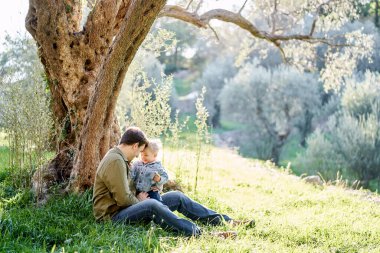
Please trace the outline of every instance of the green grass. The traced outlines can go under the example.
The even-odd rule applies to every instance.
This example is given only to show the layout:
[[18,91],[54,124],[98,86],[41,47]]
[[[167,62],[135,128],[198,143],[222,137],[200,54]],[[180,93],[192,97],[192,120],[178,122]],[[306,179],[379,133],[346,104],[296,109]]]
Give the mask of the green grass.
[[[118,225],[107,223],[101,224],[94,221],[92,214],[91,191],[81,195],[55,196],[43,207],[35,207],[32,195],[26,190],[12,189],[0,197],[0,251],[9,252],[101,252],[176,252],[380,252],[380,204],[368,199],[367,191],[351,191],[330,185],[315,187],[305,183],[294,176],[278,170],[271,164],[249,159],[245,159],[230,151],[214,148],[209,152],[203,154],[198,185],[198,194],[191,191],[194,184],[195,161],[195,152],[187,150],[165,150],[165,165],[173,175],[175,170],[181,173],[181,182],[187,194],[205,205],[239,219],[256,219],[256,228],[248,229],[241,227],[237,228],[238,235],[237,239],[222,240],[206,234],[198,238],[185,238],[163,230],[156,226]],[[212,227],[202,226],[206,231],[219,230],[231,230],[229,226]],[[5,180],[0,178],[0,187],[6,187]],[[371,197],[379,198],[378,194]]]
[[238,121],[221,120],[221,129],[225,131],[234,130],[239,130],[244,128],[245,126],[243,124],[236,122]]
[[192,89],[192,82],[191,82],[187,80],[177,78],[173,78],[173,84],[178,95],[179,96],[184,96],[190,93]]
[[0,146],[0,170],[3,167],[7,166],[9,163],[9,148],[4,146]]
[[6,135],[5,133],[0,131],[0,147],[2,146],[6,146],[8,144],[6,139]]
[[[301,145],[300,142],[300,137],[298,136],[292,136],[286,143],[283,148],[281,152],[280,160],[279,165],[285,167],[286,167],[289,162],[291,163],[291,162],[295,160],[298,154],[304,152],[304,150]],[[305,172],[300,171],[293,167],[294,171],[298,176],[303,173]]]

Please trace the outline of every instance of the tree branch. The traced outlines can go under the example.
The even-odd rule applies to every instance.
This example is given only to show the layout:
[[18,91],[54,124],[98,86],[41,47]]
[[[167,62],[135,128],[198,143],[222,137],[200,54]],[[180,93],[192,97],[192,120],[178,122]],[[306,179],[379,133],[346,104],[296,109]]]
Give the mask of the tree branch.
[[190,0],[187,6],[186,5],[186,9],[187,11],[190,7],[193,1],[194,0]]
[[98,0],[95,5],[95,6],[89,15],[86,23],[84,27],[84,34],[87,39],[90,48],[96,50],[96,53],[102,55],[106,53],[104,50],[108,48],[112,41],[113,29],[115,22],[116,17],[121,5],[125,1],[119,0]]
[[[265,32],[267,31],[261,31],[253,24],[248,20],[239,14],[227,10],[221,9],[217,9],[211,10],[201,15],[195,13],[191,13],[179,6],[168,5],[163,8],[159,16],[160,17],[165,16],[175,18],[194,25],[201,28],[207,28],[210,21],[214,19],[219,20],[226,22],[232,23],[249,32],[252,36],[256,38],[265,40],[275,45],[283,53],[280,42],[285,41],[295,40],[304,41],[310,43],[322,43],[332,45],[331,41],[323,37],[314,37],[312,36],[315,25],[311,27],[312,31],[307,34],[299,34],[281,35]],[[330,0],[327,2],[334,1]]]
[[[71,39],[70,31],[71,31],[68,18],[71,14],[68,16],[66,12],[66,6],[64,1],[37,0],[29,0],[29,9],[25,21],[26,28],[33,37],[39,46],[38,49],[41,60],[47,71],[47,75],[51,82],[52,81],[57,82],[58,74],[49,72],[48,70],[61,68],[63,63],[59,60],[61,56],[67,54],[68,41]],[[68,87],[62,87],[66,89]],[[48,57],[53,56],[55,57]]]
[[316,15],[313,21],[310,31],[309,35],[312,36],[314,33],[316,25],[316,23],[318,20],[320,15],[322,15],[323,7],[328,5],[329,3],[335,1],[333,0],[327,0],[326,2],[322,3],[318,6],[316,11]]
[[200,0],[194,12],[197,13],[201,7],[203,3],[203,0]]
[[209,27],[213,32],[218,41],[219,41],[219,37],[215,29],[210,25],[208,25]]
[[80,30],[80,23],[82,16],[82,10],[81,1],[73,0],[67,0],[64,2],[65,6],[65,11],[67,18],[69,26],[72,32],[79,32]]
[[272,23],[272,32],[270,33],[275,34],[276,28],[276,21],[277,7],[278,3],[277,0],[274,0],[274,5],[273,10],[270,16]]
[[246,0],[243,5],[238,12],[238,14],[242,14],[241,13],[245,7],[247,2],[249,1],[247,0]]
[[115,36],[120,29],[120,28],[128,10],[130,6],[131,2],[130,0],[123,0],[121,4],[117,13],[115,22],[113,30],[113,36]]

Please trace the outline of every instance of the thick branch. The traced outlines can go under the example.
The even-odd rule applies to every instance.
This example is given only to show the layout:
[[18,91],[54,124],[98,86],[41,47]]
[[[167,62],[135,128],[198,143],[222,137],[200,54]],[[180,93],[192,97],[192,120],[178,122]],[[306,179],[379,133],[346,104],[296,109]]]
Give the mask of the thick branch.
[[113,31],[113,35],[117,35],[115,34],[119,31],[126,14],[131,3],[131,1],[129,0],[123,0],[119,7],[119,9],[116,16]]
[[240,15],[240,13],[236,13],[226,10],[221,9],[217,9],[211,10],[201,15],[195,13],[191,13],[181,7],[177,6],[167,5],[161,12],[159,16],[161,17],[164,16],[175,18],[202,28],[206,28],[210,21],[214,19],[219,20],[226,22],[232,23],[247,31],[257,38],[266,40],[272,43],[277,47],[280,47],[280,41],[298,40],[310,42],[315,42],[328,43],[329,41],[324,38],[317,38],[312,36],[312,32],[308,34],[302,34],[280,35],[270,33],[263,31],[261,31],[247,19]]
[[[68,20],[68,16],[66,12],[66,6],[64,1],[34,0],[29,0],[29,10],[25,22],[26,29],[27,29],[36,41],[39,46],[39,52],[41,60],[47,71],[47,75],[51,82],[59,86],[64,84],[58,82],[60,73],[56,73],[50,70],[57,69],[62,69],[64,63],[60,58],[69,55],[69,43],[67,42],[71,40],[70,29],[70,25],[73,25],[73,19]],[[61,86],[65,90],[70,87],[65,86]]]
[[65,10],[69,26],[69,28],[71,31],[72,32],[78,32],[80,29],[80,23],[82,16],[82,10],[81,1],[73,0],[66,0],[64,4],[65,4]]
[[112,0],[98,0],[94,8],[89,15],[86,23],[84,27],[84,33],[87,40],[91,49],[95,50],[96,54],[101,55],[105,54],[108,48],[112,41],[112,37],[113,33],[112,28],[115,21],[116,15],[122,2],[124,2],[120,0],[116,1]]

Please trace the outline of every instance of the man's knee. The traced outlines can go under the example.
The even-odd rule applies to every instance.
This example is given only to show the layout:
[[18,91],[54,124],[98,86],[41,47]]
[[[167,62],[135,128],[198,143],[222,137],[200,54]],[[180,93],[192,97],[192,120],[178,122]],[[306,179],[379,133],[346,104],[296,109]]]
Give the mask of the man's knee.
[[156,210],[161,209],[165,207],[162,203],[154,199],[146,199],[148,200],[143,201],[147,203],[145,204],[149,206],[151,210]]
[[186,198],[186,195],[179,191],[173,191],[166,193],[164,196],[168,197],[172,199],[176,199],[180,200]]

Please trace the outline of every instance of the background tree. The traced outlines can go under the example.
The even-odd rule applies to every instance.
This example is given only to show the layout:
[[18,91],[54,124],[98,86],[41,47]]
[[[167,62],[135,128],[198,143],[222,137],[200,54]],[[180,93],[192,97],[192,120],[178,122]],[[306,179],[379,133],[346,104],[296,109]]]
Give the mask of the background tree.
[[353,180],[359,179],[364,187],[370,187],[371,180],[377,179],[378,183],[380,174],[379,168],[380,164],[380,156],[378,151],[380,147],[380,123],[379,119],[380,113],[380,98],[379,75],[368,71],[364,76],[360,76],[346,81],[346,88],[343,92],[339,110],[331,116],[326,124],[320,126],[316,132],[311,135],[307,142],[307,148],[304,153],[299,154],[294,166],[310,174],[315,173],[321,173],[326,180],[334,180],[338,172],[346,178]]
[[220,119],[221,113],[220,102],[218,97],[224,86],[226,81],[234,76],[237,70],[234,66],[233,58],[225,54],[225,56],[220,56],[206,66],[200,78],[196,81],[194,89],[201,90],[202,86],[206,87],[207,92],[204,95],[204,103],[206,107],[209,114],[208,120],[210,125],[214,127],[220,127]]
[[[247,31],[253,36],[269,43],[284,52],[282,42],[290,43],[295,40],[310,42],[313,46],[318,43],[330,43],[329,36],[326,32],[321,36],[315,36],[315,32],[318,28],[323,32],[341,25],[357,17],[356,13],[349,11],[356,7],[355,2],[325,1],[275,1],[267,5],[254,2],[250,3],[250,10],[261,10],[262,18],[270,21],[267,26],[257,27],[254,22],[242,16],[243,8],[236,12],[219,9],[206,11],[199,16],[198,12],[203,1],[197,1],[196,5],[183,7],[172,5],[165,6],[166,0],[148,0],[138,1],[120,0],[116,1],[104,0],[95,1],[93,5],[89,1],[90,11],[87,17],[83,17],[82,1],[29,0],[29,9],[26,19],[26,27],[37,43],[40,57],[46,73],[53,104],[53,114],[66,137],[59,142],[58,156],[50,163],[49,173],[54,178],[54,171],[66,170],[70,172],[70,189],[81,190],[92,185],[97,165],[105,153],[117,140],[120,134],[118,124],[114,115],[116,102],[126,73],[138,49],[150,30],[155,19],[160,16],[167,16],[182,20],[203,28],[207,28],[211,20],[217,19],[234,24]],[[343,65],[341,61],[348,62],[355,61],[359,57],[365,57],[370,42],[357,32],[349,35],[343,34],[341,36],[349,37],[352,45],[361,45],[351,49],[345,49],[343,56],[339,58],[339,51],[333,50],[329,51],[328,69],[324,72],[324,80],[330,80],[331,86],[340,84],[340,76],[350,73],[347,69],[352,68],[352,64]],[[293,25],[304,26],[303,32],[298,34],[288,33],[289,29],[279,26],[280,20],[293,18]],[[301,18],[307,14],[312,18],[312,23],[305,24]],[[341,70],[344,65],[343,70],[337,72],[338,66]],[[281,10],[287,8],[287,13]]]
[[168,21],[166,22],[159,22],[160,28],[171,31],[175,33],[175,38],[176,42],[173,47],[171,51],[163,52],[159,58],[162,63],[165,64],[165,73],[170,74],[177,71],[185,69],[189,67],[188,61],[186,57],[186,53],[190,53],[187,51],[190,50],[197,40],[195,27],[189,25],[185,23],[177,21]]
[[302,73],[295,69],[284,67],[282,66],[276,69],[268,70],[262,67],[256,67],[254,62],[244,66],[239,72],[223,90],[220,96],[223,116],[244,124],[246,133],[243,138],[242,145],[243,150],[254,150],[257,156],[262,159],[272,159],[275,163],[279,163],[281,149],[296,126],[300,128],[302,135],[306,132],[311,130],[311,120],[318,110],[320,106],[320,91],[317,80],[312,74]]

